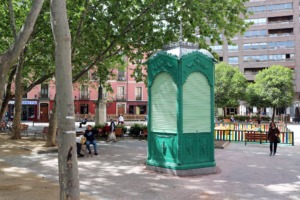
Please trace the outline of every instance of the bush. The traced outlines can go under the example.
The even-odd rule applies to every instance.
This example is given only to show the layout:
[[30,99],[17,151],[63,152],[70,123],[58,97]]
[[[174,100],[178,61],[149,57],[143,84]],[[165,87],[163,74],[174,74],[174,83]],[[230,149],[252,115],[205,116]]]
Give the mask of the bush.
[[102,128],[106,125],[102,124],[98,124],[100,125],[96,125],[92,128],[96,129],[100,129],[98,128],[102,129],[104,129]]
[[127,127],[124,125],[116,125],[116,128],[122,128],[122,132],[125,134],[127,131]]
[[268,122],[272,119],[268,116],[261,116],[261,121],[266,122]]
[[134,136],[138,136],[142,130],[142,126],[138,124],[134,124],[130,127],[129,134]]
[[218,121],[222,121],[224,118],[224,116],[222,115],[220,115],[217,117]]

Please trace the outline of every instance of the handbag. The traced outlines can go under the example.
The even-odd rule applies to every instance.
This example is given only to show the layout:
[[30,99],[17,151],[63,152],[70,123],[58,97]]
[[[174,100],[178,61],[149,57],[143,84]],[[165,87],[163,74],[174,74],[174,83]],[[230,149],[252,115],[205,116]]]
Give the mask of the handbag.
[[279,143],[281,142],[280,138],[277,136],[276,137],[276,142]]

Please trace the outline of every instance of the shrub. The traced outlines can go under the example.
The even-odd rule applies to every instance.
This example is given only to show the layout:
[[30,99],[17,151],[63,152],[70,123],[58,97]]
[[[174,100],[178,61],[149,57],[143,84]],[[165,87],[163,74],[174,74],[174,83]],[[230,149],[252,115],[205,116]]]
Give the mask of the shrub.
[[130,128],[129,133],[131,134],[129,135],[138,136],[142,130],[142,126],[138,124],[133,124]]
[[224,118],[224,116],[222,115],[220,115],[217,117],[218,121],[222,121]]
[[123,128],[123,133],[126,134],[128,129],[125,125]]
[[268,116],[261,116],[261,121],[266,122],[268,122],[272,119]]
[[102,124],[97,124],[99,125],[96,125],[92,128],[96,129],[100,129],[98,128],[102,129],[104,129],[102,128],[106,125]]

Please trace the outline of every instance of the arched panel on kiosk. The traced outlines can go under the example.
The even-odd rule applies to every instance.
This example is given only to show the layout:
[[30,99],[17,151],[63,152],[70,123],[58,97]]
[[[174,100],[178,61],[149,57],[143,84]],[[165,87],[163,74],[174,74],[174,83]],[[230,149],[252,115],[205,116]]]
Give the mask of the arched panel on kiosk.
[[183,86],[183,133],[199,133],[203,132],[207,133],[211,131],[211,88],[209,84],[206,76],[199,72],[193,72],[188,78]]
[[151,120],[151,132],[173,133],[177,133],[177,88],[176,84],[170,75],[166,72],[162,72],[156,76],[153,83],[151,88],[152,98],[150,107],[152,115]]

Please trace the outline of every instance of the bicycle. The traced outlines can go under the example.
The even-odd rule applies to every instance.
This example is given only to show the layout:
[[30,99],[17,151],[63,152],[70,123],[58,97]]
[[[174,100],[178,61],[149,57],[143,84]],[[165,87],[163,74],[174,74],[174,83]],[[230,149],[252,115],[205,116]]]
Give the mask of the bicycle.
[[3,132],[4,132],[10,135],[12,132],[12,123],[8,121],[2,121],[0,124],[0,131]]

